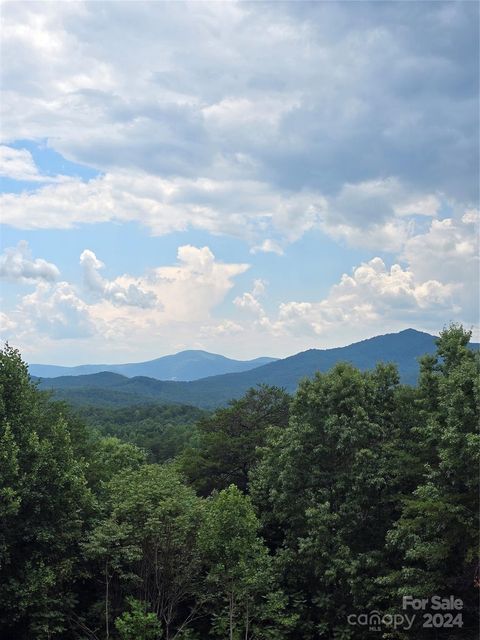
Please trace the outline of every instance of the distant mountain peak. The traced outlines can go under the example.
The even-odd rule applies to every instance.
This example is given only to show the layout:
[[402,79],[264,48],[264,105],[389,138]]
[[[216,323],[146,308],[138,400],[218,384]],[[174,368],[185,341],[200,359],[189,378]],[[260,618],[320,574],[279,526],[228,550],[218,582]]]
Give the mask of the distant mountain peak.
[[[293,392],[302,378],[313,376],[317,371],[325,372],[339,362],[350,362],[361,370],[373,369],[378,362],[391,362],[397,365],[402,382],[415,384],[418,376],[418,360],[421,355],[436,352],[436,336],[411,329],[399,332],[378,336],[343,347],[328,349],[310,349],[281,360],[270,361],[262,366],[253,366],[248,370],[210,376],[188,382],[162,381],[146,377],[125,377],[108,374],[99,375],[67,376],[43,381],[40,386],[53,389],[59,397],[81,404],[109,404],[113,406],[125,406],[131,404],[145,402],[181,403],[207,408],[216,407],[244,394],[246,390],[259,384],[275,385]],[[471,345],[472,348],[478,349],[478,345]]]
[[202,350],[185,350],[177,353],[142,362],[109,365],[107,364],[83,365],[72,367],[38,364],[31,364],[29,368],[31,375],[44,378],[53,378],[63,376],[74,376],[94,374],[105,372],[115,373],[131,378],[140,376],[162,380],[190,381],[210,376],[241,372],[275,361],[275,358],[263,357],[245,361],[231,359],[221,355],[212,353]]
[[[430,336],[432,335],[426,332],[411,328],[407,328],[398,332],[397,335],[403,334],[420,335],[426,336]],[[388,335],[395,335],[393,334],[385,334]]]

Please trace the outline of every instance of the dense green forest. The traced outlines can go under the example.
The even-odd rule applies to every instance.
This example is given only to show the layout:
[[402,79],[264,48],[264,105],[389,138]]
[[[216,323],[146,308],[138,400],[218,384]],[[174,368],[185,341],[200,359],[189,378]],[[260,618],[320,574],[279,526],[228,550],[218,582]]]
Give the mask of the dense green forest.
[[85,405],[77,409],[76,415],[87,424],[91,426],[102,436],[112,436],[135,445],[144,450],[147,455],[147,462],[165,462],[179,455],[187,446],[192,445],[196,440],[198,431],[196,425],[207,412],[197,408],[185,405],[163,404],[149,404],[145,405],[132,405],[120,408],[102,407]]
[[[18,351],[7,345],[0,354],[0,637],[17,640],[71,639],[76,640],[264,640],[477,638],[478,564],[479,353],[468,349],[470,333],[454,324],[440,334],[436,353],[422,358],[417,386],[401,385],[395,365],[382,364],[367,372],[343,363],[302,382],[294,395],[266,384],[249,390],[244,396],[211,413],[189,407],[148,405],[124,408],[72,408],[38,389]],[[462,607],[451,612],[450,627],[423,627],[425,610],[402,609],[402,597],[430,599],[434,596],[461,600]],[[361,615],[376,612],[382,620],[378,631],[362,623]],[[396,615],[416,613],[410,627],[394,623]]]

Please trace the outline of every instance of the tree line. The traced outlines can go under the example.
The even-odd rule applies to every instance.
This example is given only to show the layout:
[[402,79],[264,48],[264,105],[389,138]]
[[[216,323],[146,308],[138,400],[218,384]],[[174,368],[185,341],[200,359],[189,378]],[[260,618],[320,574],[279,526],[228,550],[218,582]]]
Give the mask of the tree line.
[[453,324],[439,335],[436,354],[422,357],[417,387],[401,385],[395,365],[382,364],[364,373],[346,363],[301,382],[293,397],[276,387],[260,386],[212,414],[185,415],[194,437],[180,423],[175,437],[177,410],[167,411],[166,445],[149,450],[144,444],[155,439],[152,409],[136,416],[148,426],[133,432],[141,446],[125,441],[137,417],[128,415],[118,433],[111,422],[102,430],[102,412],[97,410],[94,428],[72,409],[36,388],[18,351],[6,344],[0,355],[0,636],[13,639],[132,640],[299,640],[372,638],[372,629],[351,623],[351,615],[375,611],[388,616],[402,611],[402,598],[456,597],[462,601],[461,621],[448,630],[423,628],[419,619],[409,631],[386,624],[376,638],[475,638],[478,610],[479,354],[468,348],[471,333]]

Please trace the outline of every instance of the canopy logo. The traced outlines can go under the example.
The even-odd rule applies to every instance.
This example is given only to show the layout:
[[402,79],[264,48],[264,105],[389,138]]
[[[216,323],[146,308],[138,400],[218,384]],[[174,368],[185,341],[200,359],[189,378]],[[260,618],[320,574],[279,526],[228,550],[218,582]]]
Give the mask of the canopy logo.
[[402,613],[383,614],[375,609],[367,613],[353,614],[348,615],[347,620],[349,625],[367,627],[369,631],[380,631],[385,627],[407,631],[411,630],[413,626],[427,628],[446,628],[463,627],[463,620],[461,611],[463,607],[463,601],[455,596],[443,597],[435,595],[429,598],[415,598],[411,596],[404,596],[402,600]]
[[350,614],[347,618],[348,624],[354,626],[366,626],[371,631],[381,631],[383,627],[391,627],[394,629],[410,630],[415,620],[416,616],[415,614],[381,614],[379,611],[373,610],[368,613],[354,614]]

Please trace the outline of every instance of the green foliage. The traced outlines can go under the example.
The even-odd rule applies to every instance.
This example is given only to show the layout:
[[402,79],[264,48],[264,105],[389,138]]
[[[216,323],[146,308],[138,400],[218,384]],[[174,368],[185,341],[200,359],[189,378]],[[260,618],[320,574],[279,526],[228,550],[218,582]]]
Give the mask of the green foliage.
[[465,603],[464,618],[472,625],[478,603],[472,588],[478,563],[478,537],[480,437],[478,433],[480,398],[480,356],[467,348],[471,333],[456,324],[441,332],[438,342],[437,357],[424,360],[421,374],[419,403],[422,408],[422,417],[427,421],[426,446],[422,448],[423,474],[412,494],[405,496],[400,517],[388,533],[388,543],[402,558],[401,566],[388,574],[384,582],[393,586],[398,595],[405,593],[426,595],[456,593]]
[[30,382],[26,366],[17,351],[7,345],[0,353],[0,440],[1,444],[0,493],[2,500],[0,527],[0,627],[6,637],[25,638],[48,638],[64,629],[74,601],[73,589],[77,568],[78,548],[93,502],[92,496],[86,484],[84,462],[75,458],[68,427],[59,406],[51,405],[47,397],[38,391]]
[[[349,640],[371,640],[371,629],[349,624],[347,616],[376,610],[392,614],[401,613],[402,596],[454,596],[463,600],[464,627],[447,630],[449,640],[477,637],[478,531],[480,360],[469,344],[470,333],[455,324],[440,333],[436,353],[421,358],[418,387],[401,386],[395,366],[382,364],[367,372],[343,363],[302,383],[293,398],[276,387],[259,387],[210,415],[190,407],[149,405],[117,409],[88,407],[79,415],[32,385],[19,353],[7,345],[0,354],[0,636],[19,640],[67,638],[74,640],[202,640],[209,637],[225,640]],[[417,625],[411,632],[382,630],[382,637],[402,640],[440,637]]]
[[127,601],[130,610],[124,613],[115,620],[115,626],[118,631],[121,640],[156,640],[162,637],[161,628],[156,615],[154,613],[146,611],[143,603],[133,598],[128,598]]
[[180,460],[180,467],[193,485],[203,495],[207,495],[214,489],[220,490],[234,484],[244,491],[247,489],[249,474],[257,461],[257,448],[264,445],[267,430],[272,424],[282,428],[288,424],[290,396],[280,389],[263,385],[255,389],[250,389],[243,398],[231,402],[229,407],[217,410],[213,415],[206,417],[199,422],[196,446],[186,449]]
[[341,633],[346,638],[351,632],[346,621],[347,614],[356,608],[369,606],[376,596],[372,583],[382,563],[382,548],[392,504],[386,492],[392,480],[388,462],[388,452],[380,446],[393,430],[392,414],[398,377],[393,367],[380,366],[372,373],[362,373],[347,364],[339,364],[327,374],[319,374],[312,380],[304,380],[293,402],[290,426],[282,433],[272,431],[270,444],[264,450],[262,463],[254,475],[252,491],[254,499],[262,514],[266,534],[277,549],[278,568],[285,577],[284,589],[296,595],[301,618],[297,632],[304,638],[332,637]]
[[98,491],[110,480],[118,473],[126,469],[138,469],[141,465],[146,463],[146,453],[134,445],[123,442],[118,438],[114,437],[106,437],[98,439],[92,449],[91,458],[87,474],[90,484]]
[[369,630],[353,629],[347,623],[348,613],[376,609],[399,612],[403,593],[424,597],[454,593],[465,602],[465,618],[472,624],[475,597],[473,587],[477,554],[474,547],[478,538],[478,434],[479,382],[478,355],[468,348],[469,333],[454,325],[440,334],[437,356],[423,358],[418,390],[399,386],[395,369],[382,365],[370,373],[362,373],[348,365],[341,365],[302,384],[293,403],[289,429],[272,431],[252,480],[252,496],[261,514],[264,533],[276,552],[275,558],[285,592],[292,594],[293,610],[301,614],[294,637],[311,638],[349,637],[368,638]]
[[259,524],[250,501],[236,486],[232,485],[207,500],[205,518],[198,538],[203,559],[207,566],[206,583],[209,589],[209,600],[214,606],[212,614],[213,623],[212,627],[215,637],[235,639],[246,638],[280,638],[282,626],[287,626],[289,621],[283,614],[284,600],[275,582],[272,569],[272,560],[268,554],[264,541],[258,535]]
[[194,443],[196,436],[196,423],[207,413],[199,409],[184,405],[163,405],[152,404],[148,405],[136,405],[119,409],[93,406],[83,407],[78,412],[82,419],[99,431],[102,435],[118,437],[122,440],[133,444],[146,451],[150,462],[165,462],[175,457],[186,447]]
[[200,561],[197,545],[196,534],[202,514],[202,504],[191,489],[185,485],[172,466],[145,465],[135,469],[127,469],[113,477],[109,485],[109,512],[95,527],[86,546],[86,551],[90,558],[96,559],[104,574],[105,588],[105,625],[109,625],[109,618],[122,603],[115,600],[115,594],[110,603],[111,593],[127,589],[141,599],[157,617],[167,638],[195,615]]

